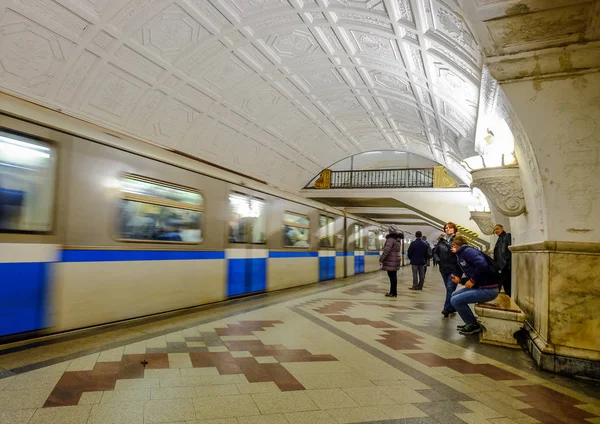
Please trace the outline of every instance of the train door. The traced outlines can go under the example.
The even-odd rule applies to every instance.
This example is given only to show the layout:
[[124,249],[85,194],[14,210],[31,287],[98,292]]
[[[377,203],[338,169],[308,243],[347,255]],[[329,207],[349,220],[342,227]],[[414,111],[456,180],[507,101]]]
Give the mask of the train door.
[[319,280],[322,281],[336,278],[336,262],[335,239],[335,218],[327,215],[320,215],[319,220],[319,249],[318,253],[319,257]]
[[229,196],[229,247],[227,251],[227,297],[238,296],[266,290],[267,274],[267,265],[268,251],[266,247],[266,200],[239,192],[231,192]]
[[355,222],[353,230],[354,236],[354,274],[360,274],[365,272],[365,261],[364,254],[365,256],[364,237],[364,225]]

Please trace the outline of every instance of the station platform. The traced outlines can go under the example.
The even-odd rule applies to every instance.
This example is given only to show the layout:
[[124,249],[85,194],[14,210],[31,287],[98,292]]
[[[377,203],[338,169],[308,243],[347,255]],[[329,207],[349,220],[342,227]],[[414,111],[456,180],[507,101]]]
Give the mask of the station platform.
[[457,315],[444,319],[441,312],[445,291],[437,268],[429,268],[423,292],[409,291],[411,275],[409,266],[399,272],[399,296],[393,300],[384,296],[388,287],[386,273],[374,273],[220,303],[164,315],[0,347],[0,423],[21,424],[142,424],[165,423],[240,424],[304,424],[370,422],[423,424],[484,423],[502,424],[561,423],[600,424],[600,386],[597,382],[572,379],[537,370],[527,352],[479,343],[477,335],[463,337],[455,329],[462,322]]

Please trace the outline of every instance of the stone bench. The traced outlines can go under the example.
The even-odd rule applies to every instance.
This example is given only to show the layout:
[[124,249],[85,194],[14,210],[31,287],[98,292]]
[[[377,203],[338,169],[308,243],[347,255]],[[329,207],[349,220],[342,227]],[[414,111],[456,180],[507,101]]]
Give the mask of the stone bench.
[[510,347],[519,348],[519,346],[513,335],[517,331],[523,327],[526,316],[511,298],[504,293],[500,293],[497,298],[492,301],[484,303],[479,303],[475,305],[475,312],[479,319],[480,324],[484,327],[484,331],[480,335],[480,342]]

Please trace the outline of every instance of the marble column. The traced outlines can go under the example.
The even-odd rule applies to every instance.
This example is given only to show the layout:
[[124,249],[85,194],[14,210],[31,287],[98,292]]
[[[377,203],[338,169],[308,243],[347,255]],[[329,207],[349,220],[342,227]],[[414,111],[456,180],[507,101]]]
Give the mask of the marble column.
[[600,378],[600,229],[598,222],[600,207],[600,58],[600,1],[582,1],[575,4],[563,3],[522,1],[517,9],[511,1],[477,2],[465,0],[461,4],[479,39],[486,57],[485,64],[501,89],[495,91],[493,82],[481,90],[489,90],[499,117],[506,121],[515,137],[515,153],[517,157],[527,210],[526,214],[510,218],[513,241],[513,298],[527,315],[526,327],[529,337],[529,348],[537,363],[545,369]]

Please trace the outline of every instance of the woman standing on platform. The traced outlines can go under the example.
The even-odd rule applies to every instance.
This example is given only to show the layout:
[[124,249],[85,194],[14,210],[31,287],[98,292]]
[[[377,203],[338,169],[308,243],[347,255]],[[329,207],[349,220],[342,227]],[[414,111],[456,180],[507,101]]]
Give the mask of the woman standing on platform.
[[384,246],[383,252],[379,260],[380,265],[382,269],[387,271],[390,282],[390,291],[384,296],[389,297],[397,297],[397,272],[400,267],[401,260],[400,257],[401,246],[400,241],[402,239],[402,235],[398,234],[396,226],[392,225],[389,228],[389,233],[386,237],[386,242]]
[[433,254],[436,262],[438,263],[440,272],[446,289],[446,297],[442,313],[446,318],[451,314],[456,312],[450,301],[451,297],[457,286],[452,281],[451,274],[462,275],[462,272],[458,264],[456,256],[451,250],[454,238],[458,230],[456,225],[452,222],[448,222],[444,228],[445,235],[440,236],[434,249]]

